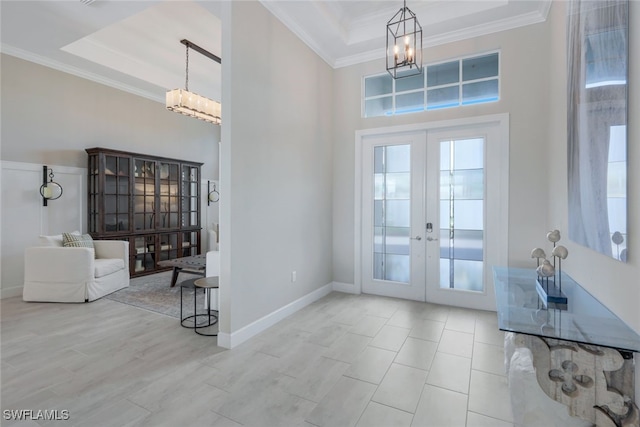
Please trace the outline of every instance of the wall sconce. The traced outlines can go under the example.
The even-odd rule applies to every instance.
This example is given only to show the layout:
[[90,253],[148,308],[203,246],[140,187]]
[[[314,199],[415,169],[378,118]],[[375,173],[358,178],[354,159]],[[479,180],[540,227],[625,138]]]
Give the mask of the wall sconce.
[[213,191],[211,188],[211,183],[212,182],[208,181],[208,190],[207,203],[208,207],[213,201],[213,203],[218,202],[220,197],[219,193],[216,189],[216,186],[214,182],[213,185]]
[[[61,197],[63,190],[59,183],[53,181],[54,175],[53,170],[44,165],[43,168],[43,183],[40,188],[40,193],[43,199],[43,206],[47,206],[47,200],[55,200]],[[48,174],[49,181],[47,181],[47,176]]]

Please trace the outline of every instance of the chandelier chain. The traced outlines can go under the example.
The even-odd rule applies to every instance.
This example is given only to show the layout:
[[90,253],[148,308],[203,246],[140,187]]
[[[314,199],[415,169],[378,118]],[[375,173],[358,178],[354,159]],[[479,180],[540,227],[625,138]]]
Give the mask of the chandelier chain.
[[189,75],[189,45],[187,44],[185,44],[186,48],[186,69],[185,76],[186,74],[185,85],[185,90],[188,91]]

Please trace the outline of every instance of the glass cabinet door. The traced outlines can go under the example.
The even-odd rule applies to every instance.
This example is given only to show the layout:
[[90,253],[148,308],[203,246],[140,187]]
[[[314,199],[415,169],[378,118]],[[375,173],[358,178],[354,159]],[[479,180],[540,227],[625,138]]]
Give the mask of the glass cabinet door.
[[156,186],[155,182],[156,168],[156,162],[142,159],[134,159],[134,178],[133,217],[135,231],[148,230],[156,229],[155,204]]
[[167,233],[165,234],[160,234],[159,237],[160,241],[159,254],[159,260],[166,260],[173,259],[177,258],[178,252],[178,233]]
[[182,172],[182,216],[181,223],[182,227],[199,227],[200,222],[199,217],[199,171],[198,167],[186,165],[183,165]]
[[147,271],[152,271],[156,269],[155,261],[156,261],[156,234],[151,234],[149,235],[137,236],[132,238],[130,243],[133,247],[133,265],[129,267],[132,273],[141,273]]
[[89,192],[88,203],[88,231],[91,233],[97,233],[101,231],[102,227],[100,214],[99,197],[99,157],[97,154],[89,155],[88,194]]
[[160,199],[159,212],[160,215],[158,227],[162,229],[174,229],[179,227],[179,165],[175,163],[159,162]]
[[183,257],[197,255],[199,246],[199,237],[200,233],[196,231],[190,231],[186,232],[182,232],[181,252],[181,256]]
[[129,231],[129,208],[130,186],[130,158],[110,155],[104,155],[105,162],[104,203],[104,218],[105,232]]

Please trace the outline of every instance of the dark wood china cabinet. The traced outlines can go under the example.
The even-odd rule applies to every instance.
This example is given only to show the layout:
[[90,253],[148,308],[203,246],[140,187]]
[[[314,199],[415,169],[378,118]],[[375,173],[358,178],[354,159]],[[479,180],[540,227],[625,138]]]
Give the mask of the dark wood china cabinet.
[[158,261],[201,254],[200,176],[202,163],[147,155],[103,148],[85,149],[88,154],[88,233],[95,239],[116,239],[130,241],[130,271],[132,277],[156,272],[167,269],[157,266]]

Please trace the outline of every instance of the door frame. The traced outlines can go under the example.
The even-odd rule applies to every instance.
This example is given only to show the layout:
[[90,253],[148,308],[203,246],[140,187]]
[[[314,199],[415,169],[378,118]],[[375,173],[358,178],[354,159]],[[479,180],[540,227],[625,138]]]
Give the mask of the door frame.
[[[467,126],[497,126],[499,138],[496,148],[499,154],[492,158],[493,168],[499,172],[499,222],[503,225],[498,236],[494,237],[498,246],[504,249],[497,255],[497,263],[504,266],[508,265],[509,183],[509,113],[498,114],[430,122],[357,130],[355,134],[354,224],[354,284],[353,293],[362,294],[362,235],[361,220],[363,207],[362,202],[362,186],[363,160],[362,145],[364,137],[407,132],[427,131],[427,137],[430,132],[461,128]],[[495,310],[495,300],[492,307],[487,307],[487,309]]]

